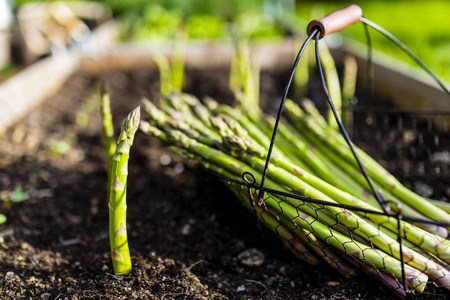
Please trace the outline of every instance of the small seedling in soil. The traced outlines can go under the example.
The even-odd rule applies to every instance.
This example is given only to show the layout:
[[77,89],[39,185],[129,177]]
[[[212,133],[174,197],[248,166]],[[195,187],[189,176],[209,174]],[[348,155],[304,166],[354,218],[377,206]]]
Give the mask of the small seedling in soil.
[[[0,199],[5,202],[5,205],[8,210],[11,210],[14,203],[18,203],[29,199],[29,195],[26,191],[25,193],[20,186],[18,186],[11,192],[2,192],[0,195]],[[4,223],[7,220],[5,215],[1,214],[0,215],[0,224]]]
[[[4,201],[7,209],[11,211],[13,204],[17,203],[22,202],[29,199],[29,194],[23,190],[20,186],[16,186],[13,192],[5,192],[1,194],[0,199]],[[0,224],[1,222],[1,216],[0,218]]]

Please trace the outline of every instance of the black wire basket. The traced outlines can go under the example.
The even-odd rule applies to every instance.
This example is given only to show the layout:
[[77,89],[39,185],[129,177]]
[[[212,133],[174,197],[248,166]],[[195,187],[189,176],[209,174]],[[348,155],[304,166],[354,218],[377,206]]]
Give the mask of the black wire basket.
[[[361,271],[382,282],[402,298],[419,294],[444,295],[450,290],[449,271],[450,257],[440,251],[447,252],[450,242],[447,238],[448,220],[438,221],[408,215],[405,208],[379,193],[370,175],[366,170],[364,162],[341,121],[328,92],[319,57],[319,39],[328,34],[339,30],[350,24],[360,21],[364,24],[370,42],[367,27],[372,27],[385,35],[405,51],[450,95],[444,84],[405,46],[387,31],[363,17],[359,7],[352,5],[340,11],[335,12],[322,19],[312,21],[308,27],[308,36],[296,58],[279,107],[262,176],[259,182],[251,172],[245,172],[240,180],[227,177],[222,178],[237,196],[245,207],[252,211],[259,223],[275,233],[293,253],[301,259],[313,264],[323,261],[347,278]],[[315,39],[316,61],[325,95],[342,136],[367,183],[368,189],[379,203],[376,209],[333,202],[323,199],[317,199],[266,187],[266,179],[285,101],[298,63],[305,47],[311,39]],[[414,109],[399,109],[387,106],[356,105],[345,109],[353,115],[352,139],[362,146],[376,159],[380,161],[409,187],[428,197],[448,199],[450,176],[448,152],[450,141],[448,122],[450,111],[429,111]],[[422,233],[423,229],[441,231],[439,236]],[[369,63],[372,61],[369,41]],[[368,78],[373,80],[373,74],[368,74]]]

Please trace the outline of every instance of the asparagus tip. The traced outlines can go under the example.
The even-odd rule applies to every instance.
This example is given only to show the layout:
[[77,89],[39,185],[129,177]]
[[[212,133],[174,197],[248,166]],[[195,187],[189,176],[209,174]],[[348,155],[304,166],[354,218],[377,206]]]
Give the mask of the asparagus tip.
[[140,115],[140,106],[139,106],[129,113],[129,114],[124,120],[122,124],[123,129],[126,133],[129,138],[133,136],[138,128],[139,127]]

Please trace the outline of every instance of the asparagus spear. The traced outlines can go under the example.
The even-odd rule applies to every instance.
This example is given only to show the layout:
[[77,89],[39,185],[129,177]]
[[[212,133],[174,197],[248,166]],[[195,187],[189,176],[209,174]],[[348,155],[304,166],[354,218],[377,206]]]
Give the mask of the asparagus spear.
[[381,271],[372,265],[357,261],[354,257],[350,257],[345,255],[343,257],[352,265],[360,269],[371,277],[381,282],[387,286],[396,294],[402,298],[402,299],[407,298],[407,291],[403,284],[399,282],[399,279],[398,279],[387,272]]
[[353,56],[347,55],[344,58],[344,71],[343,75],[342,96],[343,102],[342,121],[348,131],[350,131],[352,127],[350,126],[353,122],[353,118],[351,109],[349,109],[352,104],[353,100],[355,96],[355,92],[357,77],[357,69],[358,69],[356,60]]
[[106,159],[107,164],[106,169],[107,169],[108,195],[108,199],[110,190],[109,184],[111,181],[111,173],[113,162],[113,157],[116,150],[116,144],[114,140],[114,129],[113,122],[110,105],[110,98],[109,93],[106,92],[103,85],[100,92],[101,94],[101,101],[102,117],[102,121],[103,133],[105,141]]
[[346,55],[344,58],[344,72],[343,77],[342,96],[343,100],[347,102],[351,101],[351,100],[355,95],[355,90],[357,78],[357,68],[358,70],[357,63],[355,57],[354,57],[350,55]]
[[184,71],[185,59],[187,36],[188,35],[186,30],[180,29],[176,35],[172,57],[170,82],[173,90],[177,91],[181,91],[183,86]]
[[[306,47],[303,53],[302,58],[304,58],[299,60],[297,69],[293,79],[294,87],[295,98],[300,99],[306,96],[308,90],[309,74],[309,64],[308,60],[311,55],[311,47]],[[302,46],[297,41],[297,39],[294,39],[294,43],[297,44],[295,48],[298,49]]]
[[[312,233],[304,234],[304,231],[299,229],[292,225],[292,223],[288,221],[283,222],[278,215],[269,213],[258,206],[253,207],[258,211],[263,224],[274,232],[278,236],[284,237],[287,242],[295,253],[299,253],[301,257],[309,262],[314,258],[313,261],[316,265],[316,259],[303,244],[307,245],[326,263],[338,272],[345,278],[349,278],[357,272],[344,261],[330,248],[318,239]],[[231,188],[237,196],[243,198],[241,203],[248,203],[245,198],[247,195],[236,192],[237,186],[235,189]],[[256,194],[252,195],[256,198]]]
[[[342,102],[341,89],[339,79],[336,68],[334,60],[327,46],[323,42],[320,48],[319,53],[321,60],[325,78],[326,83],[328,87],[331,98],[339,116],[343,115],[342,114]],[[328,113],[328,122],[332,127],[337,128],[337,124],[331,109],[330,109]]]
[[[244,109],[258,107],[259,101],[259,67],[253,70],[250,58],[250,50],[249,41],[243,38],[239,38],[237,43],[236,64],[237,70],[232,70],[232,76],[233,82],[230,81],[231,86],[237,94],[242,90],[242,96],[237,98],[238,102]],[[238,82],[237,77],[234,73],[239,73],[240,77]]]
[[154,54],[153,59],[157,66],[159,70],[160,74],[160,95],[167,95],[171,93],[173,89],[171,79],[172,74],[171,76],[172,71],[168,60],[165,56],[161,55],[155,55]]
[[130,148],[133,143],[135,133],[139,125],[140,113],[140,109],[138,106],[126,117],[122,123],[120,135],[117,142],[117,148],[112,160],[113,162],[111,175],[112,179],[110,192],[109,209],[109,226],[111,253],[112,261],[115,274],[129,274],[132,268],[127,238],[126,219],[126,212],[127,208],[126,199],[128,168],[128,163]]
[[112,158],[114,154],[116,149],[116,145],[114,141],[114,129],[111,111],[110,104],[110,95],[102,87],[101,92],[101,97],[102,119],[103,131],[105,139],[105,143],[107,163],[107,169],[109,174],[112,167]]

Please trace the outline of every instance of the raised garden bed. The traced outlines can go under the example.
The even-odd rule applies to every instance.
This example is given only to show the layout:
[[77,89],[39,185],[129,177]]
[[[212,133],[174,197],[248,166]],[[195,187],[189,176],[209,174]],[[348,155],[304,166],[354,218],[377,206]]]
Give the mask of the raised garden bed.
[[[69,77],[64,86],[30,113],[6,128],[1,140],[0,191],[12,190],[18,185],[31,194],[29,199],[15,206],[7,213],[8,221],[0,227],[4,246],[0,253],[0,295],[10,298],[75,299],[85,298],[104,299],[340,299],[392,299],[390,291],[363,276],[355,280],[346,280],[326,266],[314,268],[300,262],[269,233],[258,228],[252,215],[246,212],[230,192],[215,178],[194,167],[167,151],[159,141],[138,134],[131,154],[128,193],[128,220],[129,240],[134,268],[130,276],[114,277],[110,263],[108,237],[108,215],[105,197],[106,175],[100,122],[98,86],[101,79],[112,87],[112,108],[117,127],[128,112],[138,104],[142,95],[155,100],[158,95],[158,75],[147,52],[136,50],[125,55],[116,49],[96,59],[99,67],[93,68],[92,58],[86,58],[72,70],[80,70]],[[419,182],[433,189],[432,197],[449,201],[450,193],[445,185],[450,176],[448,160],[429,161],[430,154],[449,152],[448,132],[406,115],[392,117],[374,112],[355,113],[355,140],[389,168],[412,188]],[[231,102],[233,97],[228,88],[227,56],[217,51],[196,50],[197,55],[187,56],[186,91],[200,97],[208,94],[221,102]],[[283,89],[292,54],[271,54],[279,68],[270,63],[263,65],[261,93],[268,109],[278,101]],[[249,267],[238,256],[253,247],[264,255],[264,263],[258,267]],[[407,152],[413,147],[418,150],[421,143],[427,149],[415,154]],[[213,53],[205,59],[214,64],[203,64],[200,58],[205,53]],[[423,165],[416,176],[409,176],[418,165]],[[400,153],[404,164],[397,164]]]

